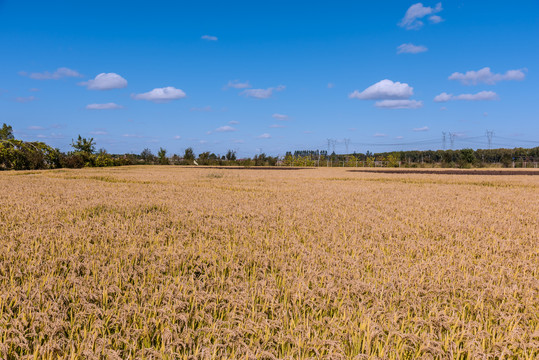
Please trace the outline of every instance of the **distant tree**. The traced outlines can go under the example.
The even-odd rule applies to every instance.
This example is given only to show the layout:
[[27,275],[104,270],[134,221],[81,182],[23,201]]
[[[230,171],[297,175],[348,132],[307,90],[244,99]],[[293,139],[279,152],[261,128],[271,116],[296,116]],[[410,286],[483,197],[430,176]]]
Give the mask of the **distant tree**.
[[226,159],[226,160],[231,161],[235,161],[236,159],[236,152],[232,150],[228,150],[226,156],[225,155]]
[[100,167],[112,166],[114,165],[114,161],[111,155],[107,153],[108,152],[104,149],[100,149],[98,152],[95,162],[95,166]]
[[460,165],[463,167],[469,167],[473,164],[475,160],[475,156],[474,151],[473,149],[462,149],[460,152]]
[[163,148],[160,148],[158,152],[159,163],[162,165],[167,165],[169,164],[169,160],[166,156],[167,150]]
[[14,139],[13,131],[12,127],[4,123],[1,129],[0,130],[0,140],[10,140]]
[[193,149],[190,147],[186,149],[185,150],[184,157],[183,155],[184,160],[189,161],[193,161],[195,159],[195,155]]
[[198,160],[199,165],[209,165],[210,157],[210,152],[204,152],[198,155],[198,157],[197,162]]
[[83,138],[79,135],[76,143],[72,141],[71,147],[72,146],[76,152],[82,152],[88,154],[93,154],[95,151],[95,143],[93,138],[88,139],[84,138]]
[[181,161],[181,159],[179,155],[175,154],[173,154],[170,159],[172,164],[175,165],[179,165]]
[[141,153],[140,156],[142,160],[146,163],[151,163],[154,161],[155,157],[149,148],[145,148]]

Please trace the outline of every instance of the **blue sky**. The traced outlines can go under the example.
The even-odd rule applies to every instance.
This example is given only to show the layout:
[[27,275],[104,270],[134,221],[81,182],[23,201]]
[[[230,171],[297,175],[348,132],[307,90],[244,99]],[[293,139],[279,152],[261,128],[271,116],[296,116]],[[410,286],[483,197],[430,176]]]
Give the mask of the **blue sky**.
[[349,151],[375,151],[442,148],[442,132],[456,134],[454,147],[488,148],[485,130],[494,130],[493,147],[539,146],[539,40],[539,1],[462,1],[431,2],[397,1],[269,2],[237,1],[223,2],[141,1],[48,1],[0,0],[1,75],[0,80],[0,121],[13,125],[17,139],[42,141],[66,151],[77,134],[95,139],[98,147],[113,153],[140,153],[146,146],[155,152],[160,146],[180,155],[186,147],[223,154],[232,148],[242,157],[262,152],[278,156],[295,149],[327,149],[327,138],[336,140],[336,152],[345,152],[344,138],[350,139]]

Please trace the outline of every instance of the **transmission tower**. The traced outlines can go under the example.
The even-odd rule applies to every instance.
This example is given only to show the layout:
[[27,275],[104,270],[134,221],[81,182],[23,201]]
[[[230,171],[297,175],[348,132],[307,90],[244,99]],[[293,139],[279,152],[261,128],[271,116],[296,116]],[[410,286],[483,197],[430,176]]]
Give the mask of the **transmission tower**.
[[456,133],[451,133],[450,131],[449,135],[451,147],[451,149],[454,149],[454,142],[457,135]]
[[494,132],[492,131],[487,130],[486,133],[487,138],[488,142],[488,148],[491,149],[493,134],[494,136]]
[[349,147],[350,139],[348,138],[346,138],[343,140],[345,145],[346,150],[346,154],[349,154]]
[[443,150],[446,150],[446,132],[442,132],[442,144]]

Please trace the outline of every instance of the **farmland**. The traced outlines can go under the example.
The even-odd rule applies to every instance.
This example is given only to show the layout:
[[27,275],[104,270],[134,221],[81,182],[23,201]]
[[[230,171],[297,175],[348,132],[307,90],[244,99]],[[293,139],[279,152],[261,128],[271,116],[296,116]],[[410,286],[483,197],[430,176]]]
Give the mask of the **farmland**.
[[285,358],[370,359],[465,359],[488,358],[536,359],[539,353],[539,177],[522,175],[391,174],[372,172],[349,172],[345,168],[286,171],[151,166],[20,172],[0,172],[0,358],[91,359]]

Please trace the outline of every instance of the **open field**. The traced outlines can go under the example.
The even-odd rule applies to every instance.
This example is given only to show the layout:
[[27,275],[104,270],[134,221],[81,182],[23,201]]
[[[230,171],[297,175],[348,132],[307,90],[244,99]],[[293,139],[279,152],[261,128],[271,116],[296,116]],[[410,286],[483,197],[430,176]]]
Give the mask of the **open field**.
[[402,174],[350,172],[345,169],[313,169],[293,171],[252,171],[156,166],[0,173],[0,358],[87,359],[305,358],[344,359],[539,359],[539,176],[513,176]]

